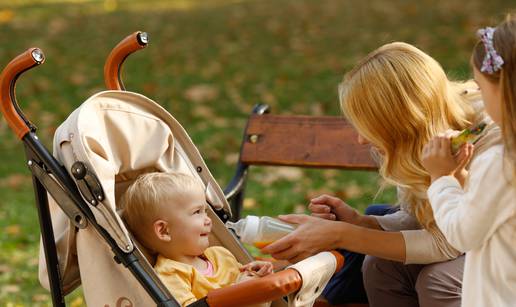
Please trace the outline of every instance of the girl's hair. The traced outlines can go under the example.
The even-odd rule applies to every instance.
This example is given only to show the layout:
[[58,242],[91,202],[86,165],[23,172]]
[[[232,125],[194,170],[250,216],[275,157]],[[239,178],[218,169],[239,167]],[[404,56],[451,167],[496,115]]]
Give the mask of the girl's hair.
[[486,54],[484,43],[480,41],[474,47],[471,61],[475,68],[489,81],[499,85],[501,90],[502,108],[502,125],[501,125],[506,155],[511,160],[513,175],[516,175],[516,15],[508,14],[504,22],[497,26],[493,36],[493,46],[499,56],[500,55],[504,62],[500,69],[490,74],[486,72],[481,72],[481,68]]
[[141,242],[146,243],[145,233],[156,219],[160,218],[160,211],[168,207],[168,210],[175,210],[173,202],[175,195],[190,193],[203,192],[202,183],[195,177],[182,173],[155,173],[141,174],[129,187],[126,191],[121,200],[123,210],[122,215],[129,228]]
[[434,136],[448,129],[463,130],[475,121],[477,115],[470,102],[480,97],[476,94],[474,98],[466,89],[476,88],[474,84],[450,82],[442,68],[434,59],[415,47],[406,43],[394,42],[383,46],[369,54],[348,73],[339,87],[339,97],[343,113],[363,137],[370,141],[380,155],[380,173],[387,183],[401,187],[398,202],[406,205],[426,230],[438,230],[426,194],[431,178],[421,164],[421,153],[424,145]]

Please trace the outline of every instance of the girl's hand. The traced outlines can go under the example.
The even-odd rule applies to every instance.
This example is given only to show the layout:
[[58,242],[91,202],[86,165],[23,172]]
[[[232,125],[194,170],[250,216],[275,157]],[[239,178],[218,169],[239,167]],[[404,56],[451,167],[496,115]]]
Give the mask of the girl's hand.
[[346,234],[339,230],[334,226],[347,224],[342,222],[330,221],[306,215],[294,214],[277,217],[281,220],[293,224],[298,224],[298,226],[293,232],[263,248],[261,252],[266,254],[270,254],[276,259],[285,259],[292,263],[295,263],[303,259],[325,250],[332,250],[338,248],[338,243],[339,237]]
[[454,174],[456,178],[460,183],[462,187],[464,187],[465,181],[468,175],[468,171],[465,168],[471,160],[473,156],[474,149],[474,145],[472,144],[467,143],[462,146],[459,150],[459,151],[455,157],[455,158],[459,165],[456,170]]
[[262,277],[273,273],[273,266],[271,262],[263,261],[254,261],[240,267],[240,271],[243,272],[249,273],[251,274],[249,275]]
[[431,177],[432,182],[443,176],[455,175],[462,185],[466,174],[465,167],[471,159],[473,152],[473,144],[467,144],[463,145],[456,156],[452,156],[450,138],[446,136],[435,136],[429,143],[424,146],[422,156],[422,164]]
[[308,209],[312,212],[311,215],[317,217],[329,220],[335,220],[347,222],[353,224],[359,224],[360,215],[357,210],[351,207],[339,198],[323,194],[311,200]]

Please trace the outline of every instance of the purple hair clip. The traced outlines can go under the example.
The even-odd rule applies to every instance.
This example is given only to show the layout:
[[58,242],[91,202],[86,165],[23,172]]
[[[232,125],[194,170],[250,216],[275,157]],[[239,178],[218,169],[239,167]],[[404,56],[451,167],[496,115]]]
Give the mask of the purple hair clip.
[[489,73],[487,74],[492,74],[500,69],[504,62],[502,58],[496,51],[493,45],[493,36],[496,28],[489,27],[477,30],[477,35],[484,45],[486,54],[481,67],[480,71]]

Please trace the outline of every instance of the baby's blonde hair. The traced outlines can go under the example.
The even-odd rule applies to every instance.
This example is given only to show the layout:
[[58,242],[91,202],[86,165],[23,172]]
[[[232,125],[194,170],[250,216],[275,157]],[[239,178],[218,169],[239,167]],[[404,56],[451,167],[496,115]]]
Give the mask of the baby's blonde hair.
[[138,240],[146,244],[145,231],[150,229],[153,222],[160,217],[160,211],[166,209],[175,211],[174,207],[167,208],[175,195],[187,193],[194,193],[202,190],[202,184],[198,178],[182,173],[147,173],[138,177],[129,187],[121,199],[122,208],[123,210],[122,215],[130,230],[134,233]]
[[406,205],[428,231],[437,229],[426,194],[431,180],[421,163],[421,152],[424,145],[434,136],[448,129],[461,130],[471,125],[477,115],[470,102],[474,97],[467,97],[465,90],[470,84],[450,82],[441,66],[432,58],[414,46],[404,43],[396,42],[382,46],[368,55],[345,76],[339,87],[339,97],[342,110],[345,115],[363,137],[370,141],[380,152],[380,173],[387,182],[402,188],[398,202]]

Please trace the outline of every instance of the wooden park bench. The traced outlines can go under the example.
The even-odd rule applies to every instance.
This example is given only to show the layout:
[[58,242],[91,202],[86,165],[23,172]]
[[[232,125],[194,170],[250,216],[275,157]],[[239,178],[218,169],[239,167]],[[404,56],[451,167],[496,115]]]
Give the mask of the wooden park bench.
[[329,116],[306,116],[276,115],[270,114],[269,105],[259,104],[254,107],[244,131],[236,173],[224,191],[226,197],[230,203],[233,214],[233,219],[239,219],[243,202],[247,179],[251,165],[284,166],[289,166],[311,168],[327,168],[351,170],[364,170],[373,171],[377,170],[377,165],[370,155],[370,145],[362,145],[357,142],[357,133],[354,129],[343,117]]
[[[270,114],[270,106],[263,104],[258,104],[254,108],[248,120],[244,131],[236,173],[224,191],[226,197],[230,203],[232,211],[232,219],[236,220],[240,218],[249,171],[251,165],[281,166],[287,166],[311,168],[328,168],[348,170],[358,170],[377,171],[377,164],[372,158],[369,145],[360,145],[357,140],[357,133],[354,129],[343,117],[329,116],[306,116],[276,115]],[[325,307],[330,306],[325,300],[317,300],[314,307]],[[338,306],[345,307],[366,307],[368,304],[347,304]]]

